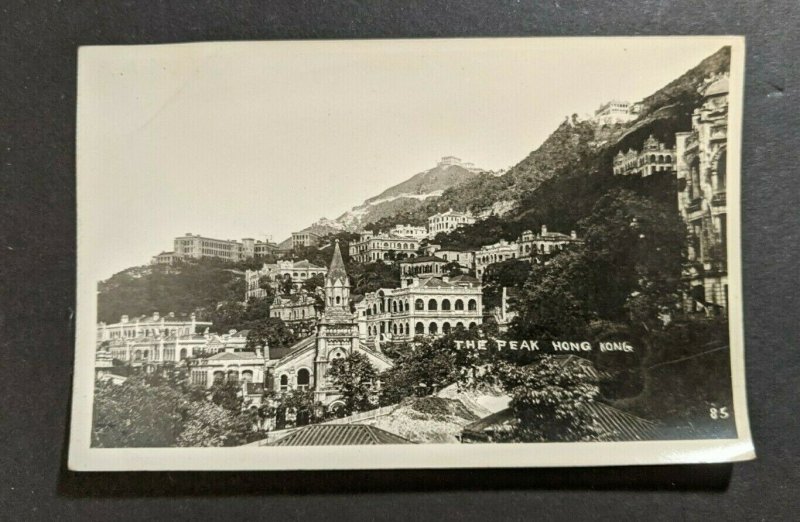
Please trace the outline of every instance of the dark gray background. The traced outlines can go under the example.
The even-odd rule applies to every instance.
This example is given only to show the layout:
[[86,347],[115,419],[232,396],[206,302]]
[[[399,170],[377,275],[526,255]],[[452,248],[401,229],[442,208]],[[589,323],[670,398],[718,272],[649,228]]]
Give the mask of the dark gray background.
[[[379,2],[315,1],[246,2],[228,6],[216,1],[45,2],[0,2],[0,237],[1,339],[0,356],[0,518],[10,520],[73,519],[236,519],[351,518],[576,519],[615,515],[624,519],[794,519],[798,506],[798,388],[798,207],[798,37],[800,14],[797,2],[663,1],[620,1],[591,5],[580,2]],[[737,465],[557,470],[487,470],[321,473],[159,473],[76,474],[65,471],[67,424],[70,405],[75,271],[75,199],[74,154],[76,52],[78,45],[262,39],[565,35],[661,35],[666,34],[744,34],[748,38],[743,159],[743,232],[748,401],[758,460]]]

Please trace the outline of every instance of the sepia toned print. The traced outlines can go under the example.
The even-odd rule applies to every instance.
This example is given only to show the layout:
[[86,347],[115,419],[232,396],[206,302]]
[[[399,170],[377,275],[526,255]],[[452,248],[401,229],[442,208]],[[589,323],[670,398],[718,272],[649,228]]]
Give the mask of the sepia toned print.
[[79,58],[78,150],[79,302],[70,468],[82,470],[565,466],[727,461],[753,458],[744,392],[739,245],[739,159],[744,40],[733,37],[673,37],[231,43],[82,48]]

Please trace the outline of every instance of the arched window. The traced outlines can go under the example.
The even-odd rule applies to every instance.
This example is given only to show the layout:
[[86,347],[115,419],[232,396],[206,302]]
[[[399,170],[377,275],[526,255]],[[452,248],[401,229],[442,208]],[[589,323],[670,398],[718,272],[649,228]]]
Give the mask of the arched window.
[[460,299],[459,299],[455,301],[455,310],[464,310],[464,304],[462,300]]
[[337,305],[341,304],[341,298],[340,296],[336,296],[335,299],[335,301]]
[[241,380],[244,382],[252,382],[253,377],[253,373],[252,370],[243,370],[241,374]]
[[392,312],[396,313],[397,311],[397,303],[396,301],[392,301]]
[[287,391],[288,389],[288,376],[284,374],[280,376],[280,390],[283,391]]
[[229,370],[227,373],[227,382],[232,383],[237,383],[239,378],[239,374],[238,370]]
[[444,299],[442,302],[441,309],[443,311],[450,311],[451,309],[451,304],[449,300],[448,299]]
[[442,327],[442,332],[445,334],[449,334],[451,330],[451,327],[449,322],[445,322]]
[[470,299],[468,303],[468,310],[471,311],[476,311],[477,309],[477,304],[476,300],[472,299]]
[[215,371],[213,374],[213,382],[216,383],[221,383],[224,379],[224,372],[222,371]]
[[474,322],[470,322],[469,325],[469,330],[475,330],[477,327],[476,323]]
[[297,371],[297,388],[301,390],[308,390],[310,383],[310,371],[304,368]]
[[378,311],[377,310],[377,305],[375,304],[374,303],[372,308],[373,312],[373,315],[377,315]]
[[464,326],[462,322],[457,322],[456,325],[456,329],[462,328],[463,330]]
[[181,361],[187,357],[187,352],[186,348],[182,348],[179,353],[179,357]]
[[397,324],[393,324],[392,326],[392,330],[393,334],[397,335]]
[[436,335],[438,332],[438,327],[436,323],[435,322],[431,322],[429,325],[429,333],[432,335]]
[[416,299],[415,304],[415,310],[420,311],[424,310],[424,301],[421,299]]
[[422,322],[417,322],[415,326],[415,334],[418,335],[423,335],[424,333],[424,326]]
[[430,299],[428,302],[428,310],[432,310],[434,311],[438,309],[438,305],[435,299]]
[[726,186],[727,155],[727,151],[723,151],[720,156],[717,163],[716,168],[716,190],[720,191],[725,190]]

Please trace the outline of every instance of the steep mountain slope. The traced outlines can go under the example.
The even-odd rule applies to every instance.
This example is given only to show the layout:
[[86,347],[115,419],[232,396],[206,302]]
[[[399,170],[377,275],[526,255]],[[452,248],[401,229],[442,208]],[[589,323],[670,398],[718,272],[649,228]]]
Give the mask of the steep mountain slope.
[[438,198],[445,190],[465,184],[478,175],[476,169],[466,167],[459,164],[446,164],[441,162],[434,167],[416,174],[407,180],[387,189],[377,196],[368,199],[363,203],[340,216],[337,221],[349,230],[357,230],[366,224],[375,222],[385,218],[404,213],[414,212],[423,207],[426,200]]

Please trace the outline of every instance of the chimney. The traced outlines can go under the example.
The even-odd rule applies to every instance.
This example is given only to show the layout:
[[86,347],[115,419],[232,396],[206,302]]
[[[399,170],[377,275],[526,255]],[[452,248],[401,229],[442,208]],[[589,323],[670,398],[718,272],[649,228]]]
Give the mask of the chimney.
[[257,346],[255,350],[256,355],[258,358],[262,358],[262,352],[261,347]]
[[572,230],[570,234],[570,237],[573,239],[577,239],[577,235],[575,230]]
[[267,342],[265,339],[264,344],[264,358],[265,360],[269,360],[270,358],[270,352],[268,340]]
[[543,236],[547,234],[547,226],[543,224],[541,227],[541,235]]
[[127,323],[129,320],[129,316],[127,315],[122,315],[121,318],[121,323]]
[[160,316],[159,312],[154,312],[153,315],[153,319],[154,321],[158,321],[160,317]]
[[169,318],[174,318],[175,315],[174,312],[169,312],[169,315],[168,313]]

